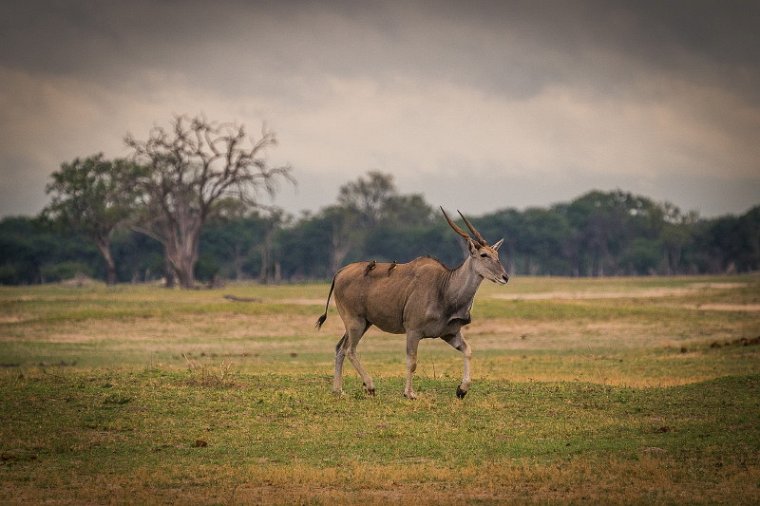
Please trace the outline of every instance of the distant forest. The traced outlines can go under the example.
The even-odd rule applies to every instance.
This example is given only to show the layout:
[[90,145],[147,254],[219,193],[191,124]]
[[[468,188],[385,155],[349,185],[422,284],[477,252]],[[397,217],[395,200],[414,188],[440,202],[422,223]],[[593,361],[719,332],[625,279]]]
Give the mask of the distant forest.
[[[702,274],[756,271],[760,268],[760,205],[742,215],[704,219],[693,213],[684,213],[675,206],[622,191],[591,191],[569,202],[520,210],[508,208],[468,219],[492,242],[504,237],[502,259],[509,272],[522,275],[589,276]],[[329,280],[339,267],[355,260],[404,261],[430,254],[452,267],[462,261],[464,249],[437,209],[420,194],[400,194],[390,175],[372,171],[340,188],[336,203],[318,212],[292,216],[276,209],[221,207],[209,216],[202,229],[194,272],[196,281],[214,283],[226,280],[256,280],[265,283]],[[34,284],[60,281],[82,275],[105,280],[107,267],[97,246],[85,235],[44,214],[36,217],[7,217],[0,221],[0,284]],[[165,247],[158,241],[130,227],[128,222],[115,228],[110,241],[117,282],[149,282],[165,278],[168,271]]]

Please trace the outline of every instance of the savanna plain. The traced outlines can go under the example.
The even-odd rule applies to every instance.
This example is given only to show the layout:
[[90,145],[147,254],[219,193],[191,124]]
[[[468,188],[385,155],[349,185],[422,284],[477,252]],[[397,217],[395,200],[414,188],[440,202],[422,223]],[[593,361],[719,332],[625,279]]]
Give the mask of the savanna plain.
[[0,502],[8,504],[172,503],[201,504],[470,504],[533,503],[760,504],[760,275],[581,279],[514,277],[506,287],[484,284],[475,299],[472,324],[464,329],[474,351],[472,389],[462,401],[454,396],[463,368],[460,354],[439,340],[425,340],[420,344],[416,386],[420,398],[411,402],[403,397],[405,337],[370,330],[359,345],[360,359],[375,379],[377,396],[367,396],[348,361],[343,396],[331,393],[334,347],[343,330],[333,304],[321,332],[313,328],[328,293],[329,284],[270,286],[231,284],[219,289],[182,291],[150,286],[55,285],[0,288]]

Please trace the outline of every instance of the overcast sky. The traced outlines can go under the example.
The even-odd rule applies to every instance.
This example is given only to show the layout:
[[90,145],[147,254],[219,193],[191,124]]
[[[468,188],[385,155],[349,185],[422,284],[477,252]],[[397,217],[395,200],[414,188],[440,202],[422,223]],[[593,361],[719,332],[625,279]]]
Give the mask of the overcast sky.
[[102,151],[109,157],[126,156],[125,133],[143,140],[153,125],[167,125],[173,114],[204,114],[211,120],[243,122],[255,134],[264,123],[278,134],[279,146],[268,153],[272,164],[292,164],[298,187],[283,187],[275,202],[291,212],[315,210],[334,202],[340,185],[373,169],[392,173],[402,193],[422,193],[431,204],[478,214],[508,207],[544,206],[571,199],[590,189],[624,189],[710,216],[741,213],[760,202],[760,2],[692,1],[423,2],[153,1],[108,2],[4,0],[0,6],[0,215],[37,213],[46,203],[45,184],[61,163]]

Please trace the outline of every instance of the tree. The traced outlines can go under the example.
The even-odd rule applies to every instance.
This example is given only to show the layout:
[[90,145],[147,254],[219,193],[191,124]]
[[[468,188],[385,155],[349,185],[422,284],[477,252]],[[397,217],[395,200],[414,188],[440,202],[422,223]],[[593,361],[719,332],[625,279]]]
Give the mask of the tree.
[[664,254],[664,262],[665,266],[664,273],[670,275],[679,273],[683,270],[682,265],[684,262],[684,254],[690,244],[694,239],[694,231],[695,225],[698,221],[698,214],[694,211],[684,214],[683,215],[678,207],[668,202],[664,202],[661,206],[663,218],[663,222],[660,234],[660,239],[663,246]]
[[563,247],[569,240],[569,228],[562,215],[547,209],[537,208],[529,208],[522,212],[518,235],[522,252],[523,260],[522,271],[527,275],[550,274],[556,274],[562,271],[562,264],[566,259]]
[[276,145],[275,134],[264,129],[259,140],[249,138],[244,125],[210,122],[200,115],[191,119],[185,116],[176,116],[171,123],[171,128],[153,127],[145,141],[139,141],[129,134],[124,141],[133,151],[133,159],[145,168],[135,180],[135,187],[141,192],[143,208],[136,230],[155,238],[163,245],[168,265],[183,288],[191,288],[194,284],[194,268],[198,259],[200,233],[208,218],[213,215],[221,202],[234,199],[246,206],[256,206],[259,193],[264,190],[273,196],[280,178],[293,181],[288,166],[270,167],[263,155],[266,149]]
[[363,225],[371,227],[377,224],[383,216],[389,200],[399,193],[393,181],[393,176],[389,174],[384,174],[378,171],[371,171],[367,173],[367,178],[361,177],[356,181],[347,183],[340,188],[338,198],[339,205],[359,214]]
[[330,225],[329,243],[330,247],[330,262],[329,271],[336,272],[340,268],[351,251],[357,252],[365,242],[369,230],[375,228],[380,221],[384,217],[388,201],[397,195],[397,190],[393,182],[393,176],[376,171],[369,171],[366,176],[342,185],[339,190],[337,205],[330,206],[321,213]]
[[112,286],[117,280],[116,266],[111,250],[111,240],[113,232],[130,214],[136,196],[125,183],[135,170],[134,165],[125,160],[118,159],[111,161],[104,159],[102,153],[83,159],[76,158],[72,163],[62,163],[60,170],[52,173],[53,182],[46,187],[46,192],[52,195],[52,200],[42,213],[61,225],[75,232],[84,234],[95,243],[106,264],[106,283]]
[[739,218],[738,229],[735,231],[738,237],[735,245],[734,252],[738,269],[743,272],[748,272],[760,269],[760,206],[755,206]]
[[279,258],[279,252],[276,242],[276,236],[285,221],[285,215],[283,211],[279,209],[272,209],[268,215],[261,218],[264,225],[263,241],[259,244],[259,249],[261,262],[260,267],[259,281],[264,284],[269,284],[271,281],[277,283],[281,281],[282,274],[281,269],[281,262]]
[[146,282],[160,279],[165,276],[164,270],[165,262],[162,248],[160,243],[145,235],[129,229],[120,230],[113,235],[112,250],[117,262],[119,279],[134,282]]
[[386,237],[391,230],[400,234],[402,230],[412,227],[419,229],[430,227],[433,223],[433,211],[421,194],[400,195],[391,175],[372,170],[365,175],[340,187],[338,198],[338,205],[327,208],[324,214],[331,223],[331,268],[334,272],[343,264],[350,252],[373,256],[390,250],[380,245],[379,237]]
[[201,235],[201,246],[206,255],[212,255],[221,265],[220,274],[228,279],[234,279],[240,281],[251,277],[250,269],[253,264],[252,257],[264,235],[265,221],[254,213],[249,216],[220,216],[209,220]]
[[330,254],[329,270],[334,273],[344,264],[344,261],[351,251],[357,248],[363,243],[366,232],[366,228],[362,227],[361,216],[358,211],[351,207],[335,206],[328,206],[320,215],[329,225],[329,238]]
[[330,269],[332,251],[331,253],[330,239],[332,226],[322,212],[317,217],[305,211],[300,218],[282,229],[278,235],[277,241],[280,248],[280,258],[283,276],[292,280],[315,279],[329,279],[335,274]]

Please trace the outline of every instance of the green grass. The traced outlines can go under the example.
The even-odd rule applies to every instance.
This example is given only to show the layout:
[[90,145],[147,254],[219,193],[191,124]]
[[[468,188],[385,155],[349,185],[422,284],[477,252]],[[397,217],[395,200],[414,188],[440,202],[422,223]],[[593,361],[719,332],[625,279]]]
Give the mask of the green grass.
[[[568,502],[573,503],[758,503],[760,492],[760,313],[751,305],[759,303],[760,277],[582,279],[516,278],[506,287],[484,285],[476,300],[473,323],[465,331],[474,349],[474,383],[463,402],[453,396],[461,374],[461,357],[444,343],[432,339],[421,342],[416,381],[419,400],[403,399],[404,338],[371,331],[359,346],[362,362],[375,378],[377,397],[368,397],[348,362],[343,397],[331,394],[333,348],[342,330],[334,309],[321,333],[312,328],[329,288],[326,284],[273,287],[239,284],[216,290],[171,291],[145,286],[0,288],[0,503],[290,503],[327,504]],[[227,293],[257,301],[236,303],[223,298]]]

